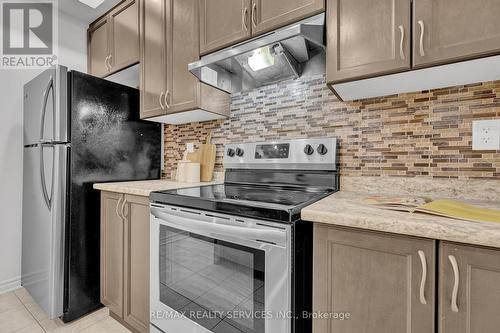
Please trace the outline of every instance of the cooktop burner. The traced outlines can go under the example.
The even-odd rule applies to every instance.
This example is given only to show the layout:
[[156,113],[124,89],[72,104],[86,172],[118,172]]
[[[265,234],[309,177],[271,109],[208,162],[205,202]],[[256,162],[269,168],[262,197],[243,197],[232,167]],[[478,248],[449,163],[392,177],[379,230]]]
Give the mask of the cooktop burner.
[[319,196],[321,196],[328,191],[310,191],[303,189],[299,189],[280,187],[270,187],[250,185],[232,184],[222,184],[218,185],[212,185],[159,192],[162,193],[174,194],[180,196],[200,198],[205,200],[216,201],[226,201],[224,200],[238,201],[242,204],[249,204],[291,206],[296,206],[310,201]]
[[287,222],[298,218],[300,213],[300,209],[332,193],[334,191],[325,189],[319,190],[300,188],[254,185],[230,184],[211,185],[155,192],[151,196],[151,200],[158,203],[182,206],[188,208],[204,209],[208,210],[276,220],[281,220]]

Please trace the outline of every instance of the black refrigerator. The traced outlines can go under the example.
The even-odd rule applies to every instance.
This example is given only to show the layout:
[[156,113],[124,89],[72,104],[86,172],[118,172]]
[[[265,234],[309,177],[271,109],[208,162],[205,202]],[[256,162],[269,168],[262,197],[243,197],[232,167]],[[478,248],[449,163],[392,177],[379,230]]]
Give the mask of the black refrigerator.
[[158,179],[161,173],[162,137],[160,124],[139,120],[139,94],[138,90],[58,66],[42,73],[24,86],[24,120],[22,250],[22,284],[50,318],[61,317],[64,322],[71,321],[101,307],[100,300],[100,192],[93,189],[94,183],[105,182]]

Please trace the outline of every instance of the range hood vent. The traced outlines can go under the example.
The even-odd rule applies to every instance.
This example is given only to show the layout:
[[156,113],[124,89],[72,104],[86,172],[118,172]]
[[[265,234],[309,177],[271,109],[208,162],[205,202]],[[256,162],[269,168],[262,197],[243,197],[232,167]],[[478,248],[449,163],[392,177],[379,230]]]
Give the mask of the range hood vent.
[[232,93],[249,90],[262,86],[293,78],[297,78],[301,76],[304,64],[317,54],[324,53],[324,31],[325,15],[322,13],[299,22],[253,39],[202,57],[199,61],[189,64],[189,71],[196,76],[200,81],[227,92]]

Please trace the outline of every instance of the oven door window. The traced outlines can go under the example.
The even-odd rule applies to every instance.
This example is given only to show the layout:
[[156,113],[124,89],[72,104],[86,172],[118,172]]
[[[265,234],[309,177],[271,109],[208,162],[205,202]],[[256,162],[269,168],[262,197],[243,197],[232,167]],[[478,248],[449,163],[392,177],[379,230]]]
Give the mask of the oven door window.
[[198,235],[165,226],[160,224],[159,251],[159,261],[160,301],[164,304],[211,331],[233,333],[265,333],[265,302],[264,298],[265,255],[264,251]]

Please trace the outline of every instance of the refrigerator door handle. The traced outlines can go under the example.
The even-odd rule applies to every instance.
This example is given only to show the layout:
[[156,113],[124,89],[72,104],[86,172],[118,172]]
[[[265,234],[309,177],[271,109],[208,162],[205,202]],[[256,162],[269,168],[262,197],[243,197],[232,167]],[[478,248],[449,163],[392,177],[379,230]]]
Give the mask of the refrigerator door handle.
[[51,210],[52,204],[53,190],[54,174],[55,150],[53,153],[52,174],[52,181],[50,195],[49,194],[47,190],[47,186],[45,178],[45,171],[44,160],[43,147],[48,145],[41,144],[39,145],[40,157],[40,175],[42,191],[43,196],[46,204],[49,210],[50,212]]
[[[48,99],[50,91],[52,90],[53,107],[54,106],[55,108],[55,95],[53,90],[54,88],[54,81],[52,76],[51,75],[43,95],[43,102],[41,110],[40,131],[40,143],[49,142],[53,140],[48,140],[44,139],[44,134],[45,118],[47,106]],[[55,131],[55,126],[53,126],[53,131]],[[54,134],[53,132],[53,138],[54,136],[55,132]]]

